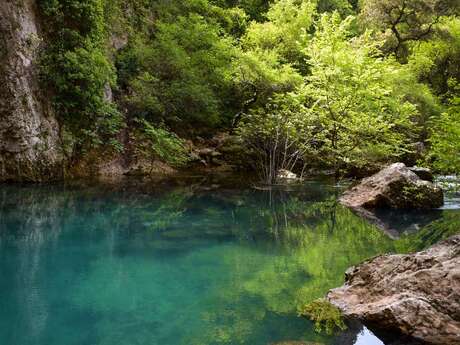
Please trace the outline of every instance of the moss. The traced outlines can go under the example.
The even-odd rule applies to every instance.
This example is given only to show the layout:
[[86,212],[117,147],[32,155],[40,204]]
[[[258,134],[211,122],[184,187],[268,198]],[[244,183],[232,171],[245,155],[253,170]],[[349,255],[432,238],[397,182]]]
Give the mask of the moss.
[[299,310],[299,315],[307,317],[315,323],[315,331],[319,333],[322,332],[326,332],[327,334],[331,334],[338,330],[345,330],[346,328],[341,311],[325,299],[322,298],[305,305]]
[[419,208],[423,208],[429,198],[426,189],[425,191],[423,187],[420,187],[412,185],[407,185],[402,188],[401,193],[402,200],[407,204],[413,203],[414,204]]

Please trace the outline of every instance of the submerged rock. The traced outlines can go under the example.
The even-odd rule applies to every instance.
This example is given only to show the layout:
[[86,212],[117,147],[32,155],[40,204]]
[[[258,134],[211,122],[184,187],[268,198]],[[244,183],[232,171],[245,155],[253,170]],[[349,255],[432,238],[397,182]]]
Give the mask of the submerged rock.
[[369,326],[382,330],[395,331],[422,341],[433,344],[448,345],[460,344],[460,235],[456,235],[424,251],[407,255],[383,255],[370,260],[358,266],[350,268],[346,273],[346,281],[344,286],[330,291],[327,297],[330,302],[338,307],[348,317],[360,319]]
[[297,174],[285,169],[279,169],[277,173],[277,180],[280,181],[284,181],[297,180],[298,178]]
[[402,163],[395,163],[385,168],[373,176],[366,178],[358,185],[345,192],[339,201],[343,204],[354,209],[363,209],[367,210],[385,207],[401,209],[426,209],[437,208],[443,205],[443,193],[441,189],[435,186],[432,182],[421,179],[416,173]]

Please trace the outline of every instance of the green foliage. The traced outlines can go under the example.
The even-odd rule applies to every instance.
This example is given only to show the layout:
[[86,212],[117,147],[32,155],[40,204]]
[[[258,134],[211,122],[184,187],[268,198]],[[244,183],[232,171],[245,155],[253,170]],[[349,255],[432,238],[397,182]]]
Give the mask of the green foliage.
[[[393,59],[379,57],[378,47],[369,34],[358,37],[352,37],[353,16],[341,21],[339,13],[322,15],[314,37],[303,50],[308,59],[309,74],[305,78],[305,83],[299,84],[294,92],[282,93],[248,113],[240,125],[239,133],[260,159],[260,171],[278,169],[283,162],[295,153],[293,160],[298,163],[319,161],[321,166],[333,168],[337,174],[343,169],[378,164],[397,159],[410,150],[410,142],[418,137],[421,114],[424,109],[421,105],[427,104],[426,109],[433,103],[429,90],[421,85],[416,89],[417,81],[409,69],[402,66]],[[284,133],[283,139],[279,140],[279,133]],[[265,181],[273,181],[270,177]],[[280,156],[274,153],[280,151]]]
[[302,99],[297,95],[293,93],[278,95],[263,107],[259,107],[254,109],[244,117],[238,128],[238,133],[245,144],[250,150],[254,160],[256,171],[259,172],[263,181],[268,184],[272,184],[276,182],[278,170],[283,169],[292,170],[298,166],[305,166],[305,158],[308,151],[312,149],[308,144],[312,136],[311,125],[308,121],[305,107],[302,105]]
[[106,142],[112,141],[122,124],[122,118],[115,105],[108,101],[105,95],[106,90],[115,85],[115,76],[113,67],[108,58],[104,48],[105,33],[104,16],[104,0],[39,0],[39,6],[47,21],[47,31],[51,37],[51,41],[42,59],[42,78],[45,85],[52,89],[54,96],[54,105],[62,124],[75,138],[74,151],[79,151],[86,147],[96,146]]
[[338,329],[341,330],[345,330],[346,328],[342,315],[339,309],[326,300],[324,299],[318,299],[304,306],[299,312],[299,314],[308,317],[315,322],[315,330],[318,332],[326,332],[327,334],[331,334]]
[[303,79],[301,75],[292,65],[281,62],[277,53],[273,51],[269,51],[257,48],[241,52],[237,60],[234,61],[234,66],[232,79],[236,88],[235,93],[241,104],[239,109],[243,112],[247,112],[253,107],[264,106],[273,97],[275,93],[280,93],[292,91],[303,83]]
[[432,162],[433,166],[439,171],[446,173],[460,173],[460,96],[454,96],[451,100],[447,111],[442,114],[440,118],[435,120],[435,124],[433,128],[431,138],[430,137],[431,150],[429,158]]
[[439,20],[441,16],[454,14],[459,8],[459,4],[457,0],[413,0],[409,1],[403,0],[364,0],[362,7],[361,16],[363,21],[366,25],[380,30],[386,41],[386,45],[385,50],[395,53],[401,61],[405,61],[408,55],[408,42],[421,41],[428,39],[435,32],[436,24]]
[[227,6],[234,7],[232,6],[237,6],[243,9],[252,20],[255,20],[260,22],[265,20],[265,15],[269,8],[270,0],[213,0],[216,4],[223,3]]
[[177,167],[185,165],[188,160],[188,156],[184,141],[179,138],[173,133],[162,128],[156,127],[144,119],[137,120],[141,126],[141,133],[137,139],[141,141],[138,146],[138,150],[144,157],[152,159],[159,159],[173,166]]
[[285,62],[300,63],[304,57],[300,48],[308,42],[310,32],[316,12],[316,3],[312,1],[278,0],[270,8],[267,14],[268,21],[262,23],[252,22],[248,29],[243,41],[243,45],[248,49],[259,49],[274,52]]
[[[288,154],[297,157],[292,168],[301,171],[306,164],[337,170],[381,164],[398,159],[412,162],[427,158],[440,171],[457,172],[458,105],[455,86],[460,81],[460,28],[458,0],[364,0],[196,0],[184,1],[156,0],[39,0],[38,4],[45,21],[50,43],[43,54],[41,73],[45,86],[51,89],[56,112],[59,116],[67,152],[77,153],[104,143],[111,143],[116,150],[123,150],[116,138],[121,127],[136,117],[151,123],[163,123],[180,135],[210,137],[218,130],[236,128],[260,166],[267,157],[277,157],[269,170],[274,171],[283,161],[280,154],[266,153],[280,141],[292,143]],[[430,147],[429,158],[410,152],[428,143]],[[127,115],[125,120],[108,96],[109,88],[114,90],[114,100]],[[359,20],[349,17],[357,12]],[[452,154],[454,163],[448,163]]]
[[229,72],[235,53],[232,40],[224,36],[219,26],[208,21],[200,15],[192,13],[186,16],[178,16],[173,23],[160,21],[155,24],[155,40],[148,42],[140,39],[132,43],[119,58],[120,75],[124,76],[123,81],[129,85],[129,92],[126,100],[134,113],[150,120],[163,120],[175,126],[197,124],[208,126],[217,126],[223,119],[225,110],[224,105],[232,86]]
[[[391,160],[406,152],[413,125],[410,119],[417,116],[416,106],[406,100],[406,95],[401,92],[401,84],[405,71],[397,62],[389,58],[385,59],[378,56],[378,47],[368,33],[358,38],[349,38],[352,16],[341,22],[338,14],[321,16],[319,28],[311,44],[306,48],[312,73],[307,79],[307,83],[301,90],[305,95],[311,116],[316,116],[319,128],[317,135],[320,146],[321,156],[325,159],[324,164],[329,164],[337,171],[346,166],[361,166]],[[416,83],[414,79],[409,80]]]
[[420,79],[428,84],[436,95],[440,96],[441,101],[445,102],[450,94],[454,92],[452,80],[460,81],[460,19],[457,17],[445,17],[440,19],[439,23],[436,27],[437,31],[435,36],[431,40],[417,43],[411,46],[411,55],[409,58],[409,66]]
[[345,17],[349,15],[355,14],[355,12],[357,5],[358,0],[319,0],[317,5],[319,14],[320,13],[338,11],[341,15]]

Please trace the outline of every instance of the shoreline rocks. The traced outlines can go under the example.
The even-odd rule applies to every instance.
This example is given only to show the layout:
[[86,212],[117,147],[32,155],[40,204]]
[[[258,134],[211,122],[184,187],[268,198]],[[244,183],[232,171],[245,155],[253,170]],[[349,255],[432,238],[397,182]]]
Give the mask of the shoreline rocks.
[[403,334],[427,343],[443,345],[449,345],[460,344],[460,235],[456,235],[431,247],[424,251],[407,255],[382,255],[351,268],[346,273],[346,281],[344,286],[330,291],[327,296],[328,300],[342,311],[344,316],[361,320],[369,327]]
[[420,179],[431,182],[434,182],[434,176],[431,171],[430,169],[421,167],[413,166],[415,167],[409,167],[409,170],[416,174]]
[[429,181],[421,179],[417,173],[428,178],[432,178],[428,170],[418,168],[414,171],[407,167],[402,163],[395,163],[385,168],[373,176],[363,179],[361,183],[345,192],[339,201],[343,204],[353,209],[358,209],[370,210],[378,208],[413,209],[428,209],[437,208],[443,205],[443,193],[441,189]]
[[288,183],[287,184],[298,181],[301,179],[296,174],[286,169],[281,169],[279,170],[278,170],[276,178],[276,183],[284,184]]

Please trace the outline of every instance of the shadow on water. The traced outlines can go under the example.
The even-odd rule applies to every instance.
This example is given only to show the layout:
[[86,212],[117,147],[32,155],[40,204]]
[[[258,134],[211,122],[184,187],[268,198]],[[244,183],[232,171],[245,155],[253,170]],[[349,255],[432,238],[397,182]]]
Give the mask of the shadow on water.
[[240,177],[208,180],[200,177],[152,184],[132,181],[122,185],[0,186],[0,292],[0,325],[0,343],[21,345],[86,344],[166,344],[170,345],[241,344],[295,344],[382,344],[359,324],[351,324],[347,331],[331,336],[315,333],[310,322],[296,315],[300,306],[324,295],[329,289],[343,284],[343,272],[350,266],[381,253],[418,250],[454,232],[460,220],[457,210],[445,210],[415,218],[418,225],[414,226],[409,217],[401,214],[390,215],[402,227],[400,239],[392,240],[374,226],[336,203],[337,188],[326,181],[307,181],[304,185],[262,190],[240,186],[245,179]]

